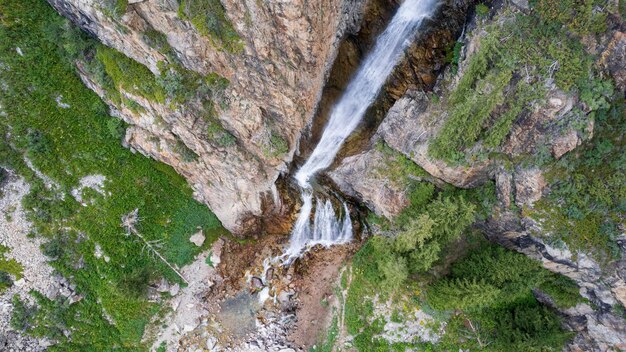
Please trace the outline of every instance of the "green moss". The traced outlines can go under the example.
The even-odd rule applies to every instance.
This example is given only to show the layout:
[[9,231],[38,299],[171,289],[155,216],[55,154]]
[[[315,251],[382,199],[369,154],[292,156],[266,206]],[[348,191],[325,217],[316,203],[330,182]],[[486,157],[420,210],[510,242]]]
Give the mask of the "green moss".
[[210,38],[215,46],[232,53],[241,53],[243,50],[243,42],[227,17],[225,10],[219,0],[181,0],[178,9],[178,14],[181,19],[189,20],[199,33]]

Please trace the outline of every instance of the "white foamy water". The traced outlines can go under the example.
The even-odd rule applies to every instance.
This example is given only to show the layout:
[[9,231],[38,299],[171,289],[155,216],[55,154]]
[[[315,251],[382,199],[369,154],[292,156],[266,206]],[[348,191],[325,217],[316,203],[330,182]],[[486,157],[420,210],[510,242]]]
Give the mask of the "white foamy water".
[[303,204],[291,235],[290,244],[285,254],[290,260],[298,256],[307,248],[316,244],[330,245],[348,242],[352,239],[352,225],[347,205],[343,204],[343,220],[337,217],[330,201],[326,200],[316,199],[316,211],[312,225],[310,219],[313,208],[313,192],[310,182],[312,177],[318,172],[329,167],[345,140],[359,124],[366,111],[374,100],[405,49],[409,46],[420,24],[432,14],[436,6],[437,0],[406,0],[400,7],[388,26],[377,39],[374,49],[367,57],[348,86],[342,97],[332,109],[330,117],[319,142],[309,158],[296,174],[295,178],[302,189],[301,196]]

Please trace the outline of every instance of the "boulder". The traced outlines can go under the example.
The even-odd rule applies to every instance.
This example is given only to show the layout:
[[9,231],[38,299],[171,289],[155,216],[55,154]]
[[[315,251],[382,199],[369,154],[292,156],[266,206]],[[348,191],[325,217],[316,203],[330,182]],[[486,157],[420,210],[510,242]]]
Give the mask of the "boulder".
[[190,242],[194,243],[195,245],[199,247],[203,245],[205,240],[205,236],[203,235],[202,230],[200,230],[189,238]]

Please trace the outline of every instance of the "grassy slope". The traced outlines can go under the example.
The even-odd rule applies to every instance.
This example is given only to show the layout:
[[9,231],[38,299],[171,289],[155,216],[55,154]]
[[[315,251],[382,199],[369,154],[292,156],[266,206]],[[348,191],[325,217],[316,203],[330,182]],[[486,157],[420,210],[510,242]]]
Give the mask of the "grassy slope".
[[[58,350],[100,350],[141,348],[140,340],[145,324],[159,307],[144,298],[147,282],[163,275],[171,281],[179,281],[176,275],[162,263],[146,252],[139,241],[125,235],[120,225],[120,217],[138,207],[141,220],[138,228],[147,239],[162,241],[161,253],[171,262],[180,266],[190,262],[200,250],[187,240],[201,226],[209,236],[204,248],[223,230],[215,216],[203,205],[193,200],[189,186],[172,168],[131,152],[121,146],[119,133],[111,130],[111,119],[103,102],[92,92],[82,85],[73,68],[54,42],[45,39],[50,27],[58,25],[60,16],[42,0],[0,0],[0,47],[0,78],[8,87],[0,97],[3,112],[7,115],[0,122],[0,133],[11,136],[0,143],[0,160],[2,164],[16,169],[32,183],[32,191],[25,202],[38,233],[51,241],[44,250],[55,259],[51,263],[56,270],[76,283],[78,292],[86,296],[83,300],[70,306],[41,299],[42,308],[34,318],[32,333],[59,337]],[[80,178],[91,174],[106,175],[105,191],[111,195],[86,194],[95,204],[83,207],[68,194]],[[23,162],[23,155],[27,155],[38,169],[60,184],[64,199],[44,187]],[[108,263],[93,256],[96,242],[111,259]],[[69,341],[59,334],[59,328],[73,330]],[[60,108],[55,101],[59,95],[70,108]],[[81,269],[75,269],[81,258],[85,266]],[[112,319],[113,325],[105,318],[105,312]],[[17,55],[17,46],[24,56]]]

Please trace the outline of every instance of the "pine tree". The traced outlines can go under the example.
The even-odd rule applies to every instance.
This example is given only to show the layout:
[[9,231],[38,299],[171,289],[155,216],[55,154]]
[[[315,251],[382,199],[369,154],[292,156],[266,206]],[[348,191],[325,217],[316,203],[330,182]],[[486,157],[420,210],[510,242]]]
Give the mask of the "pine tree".
[[398,288],[408,277],[408,273],[407,262],[405,258],[397,255],[392,254],[382,259],[378,263],[379,269],[383,277],[383,282],[382,287],[391,292]]
[[450,241],[458,237],[464,229],[474,221],[475,217],[475,207],[472,203],[467,203],[462,196],[455,199],[451,197],[440,197],[431,203],[428,208],[428,212],[431,218],[435,221],[436,225],[434,229],[436,233],[435,236],[440,238],[446,242]]
[[397,252],[404,253],[412,251],[418,248],[422,248],[425,242],[433,236],[433,232],[432,230],[435,223],[426,212],[415,219],[411,220],[404,230],[399,233],[395,239],[394,244],[394,250]]
[[432,286],[428,293],[428,300],[433,308],[440,310],[447,310],[456,309],[467,310],[476,309],[487,306],[495,301],[500,293],[498,288],[482,280],[462,278],[441,280]]

